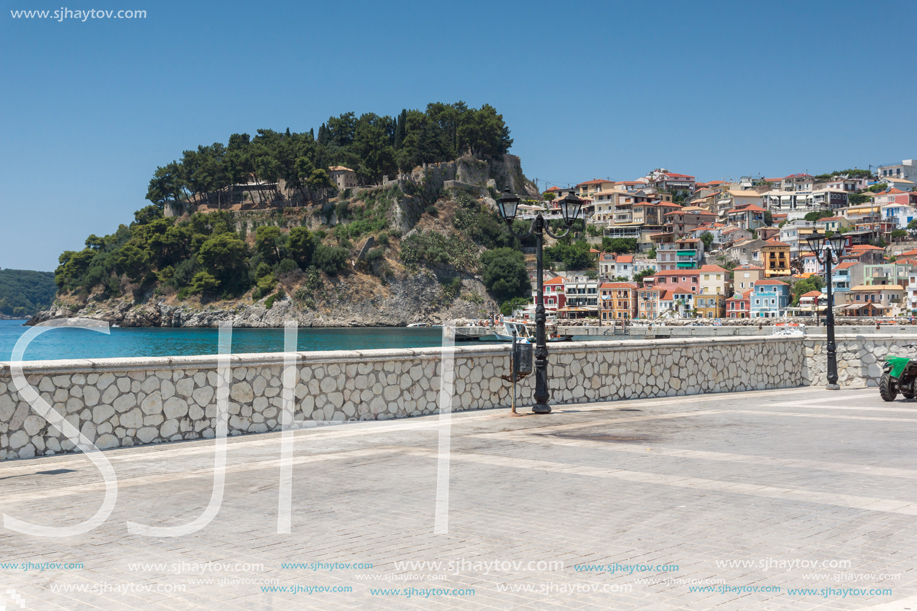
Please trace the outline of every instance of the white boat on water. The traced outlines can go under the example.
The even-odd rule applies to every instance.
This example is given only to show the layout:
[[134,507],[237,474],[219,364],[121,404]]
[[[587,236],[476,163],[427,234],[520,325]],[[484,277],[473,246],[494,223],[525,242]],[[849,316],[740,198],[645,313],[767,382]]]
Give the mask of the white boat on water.
[[422,322],[418,322],[416,323],[412,323],[407,325],[407,328],[421,328],[428,327],[432,326],[428,323]]
[[480,337],[480,341],[513,342],[513,331],[516,331],[516,341],[522,343],[533,343],[534,339],[529,333],[526,324],[506,321],[500,324],[494,326],[492,335]]

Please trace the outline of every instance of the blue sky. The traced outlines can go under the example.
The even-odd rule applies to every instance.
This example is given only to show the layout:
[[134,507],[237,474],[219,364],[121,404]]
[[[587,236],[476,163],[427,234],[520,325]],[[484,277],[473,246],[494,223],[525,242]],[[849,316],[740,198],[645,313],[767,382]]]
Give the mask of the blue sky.
[[[917,156],[917,128],[913,113],[917,91],[912,43],[917,4],[911,0],[888,2],[462,2],[241,2],[201,3],[106,0],[54,4],[46,0],[12,0],[0,16],[0,159],[5,185],[0,192],[0,268],[53,270],[61,251],[81,248],[88,233],[110,233],[142,206],[151,172],[191,148],[261,128],[306,130],[341,112],[391,114],[434,101],[493,104],[509,123],[526,175],[542,182],[573,183],[594,178],[632,179],[660,166],[708,180],[758,173],[772,176],[874,165]],[[143,20],[13,20],[10,9],[61,9],[144,9],[149,16]]]

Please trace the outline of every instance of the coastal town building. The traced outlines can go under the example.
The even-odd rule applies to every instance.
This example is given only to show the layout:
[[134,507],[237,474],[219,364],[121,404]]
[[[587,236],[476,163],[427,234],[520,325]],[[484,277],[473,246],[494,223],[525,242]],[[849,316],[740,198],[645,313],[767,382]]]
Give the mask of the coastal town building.
[[700,293],[700,276],[701,272],[698,270],[661,270],[652,276],[652,282],[655,287],[672,289],[679,285],[685,288],[690,292],[695,293]]
[[784,177],[781,182],[781,189],[785,191],[812,191],[815,183],[813,176],[805,173],[798,173]]
[[[565,279],[559,275],[549,280],[543,281],[544,293],[544,304],[546,312],[556,314],[557,310],[565,307],[566,303],[565,288]],[[533,290],[532,292],[533,302],[537,297],[537,291]]]
[[846,217],[840,216],[833,216],[831,217],[824,217],[815,222],[815,226],[819,232],[823,233],[829,231],[836,233],[839,232],[851,229],[853,225]]
[[[838,294],[835,305],[861,306],[868,303],[873,305],[882,312],[878,315],[895,315],[902,309],[906,308],[906,301],[907,291],[902,285],[890,285],[878,286],[860,285],[852,287],[850,291]],[[857,307],[844,309],[845,313],[853,312],[855,316],[860,314],[863,310]]]
[[660,295],[664,294],[667,289],[658,287],[651,286],[649,287],[641,287],[638,292],[638,318],[647,319],[655,319],[660,313]]
[[785,316],[790,303],[790,287],[787,283],[771,279],[764,279],[756,282],[751,297],[751,318],[775,318]]
[[907,180],[917,184],[917,162],[913,159],[907,159],[898,164],[882,165],[877,168],[876,174],[880,179],[887,178],[898,178]]
[[742,292],[738,292],[726,300],[726,317],[733,319],[743,319],[751,317],[750,304],[750,297],[754,290],[749,290]]
[[699,315],[706,318],[721,318],[726,316],[726,299],[732,293],[728,270],[716,265],[708,264],[703,266],[699,269],[700,277],[700,292],[696,300],[696,308]]
[[599,318],[599,302],[598,280],[582,276],[578,276],[572,279],[567,279],[564,286],[565,302],[564,306],[557,309],[557,316],[562,319]]
[[754,204],[749,204],[732,209],[726,213],[727,222],[740,228],[752,231],[766,224],[766,210]]
[[613,282],[600,284],[601,312],[601,320],[606,321],[622,321],[637,318],[638,314],[638,304],[637,293],[639,288],[637,284],[622,282]]
[[790,266],[790,245],[775,239],[762,243],[760,250],[761,263],[765,271],[765,277],[788,276],[792,273]]
[[765,272],[764,268],[756,265],[743,265],[733,269],[733,285],[735,290],[739,292],[743,292],[747,290],[752,290],[755,282],[764,278]]
[[800,296],[799,303],[796,309],[796,313],[803,315],[815,315],[823,313],[827,306],[827,294],[817,290],[813,290],[803,294]]
[[823,264],[819,263],[815,253],[811,252],[803,252],[798,254],[798,258],[801,264],[803,274],[807,274],[809,275],[822,273]]
[[854,261],[842,262],[832,268],[832,275],[831,280],[833,293],[838,294],[850,291],[852,287],[863,284],[864,264]]

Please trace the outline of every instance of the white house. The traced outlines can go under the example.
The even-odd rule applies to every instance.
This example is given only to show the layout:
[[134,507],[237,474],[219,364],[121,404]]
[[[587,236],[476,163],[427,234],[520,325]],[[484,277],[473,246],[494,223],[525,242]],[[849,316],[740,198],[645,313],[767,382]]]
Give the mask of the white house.
[[896,221],[898,229],[905,229],[909,223],[917,218],[917,210],[911,206],[897,203],[881,206],[881,215],[883,219]]

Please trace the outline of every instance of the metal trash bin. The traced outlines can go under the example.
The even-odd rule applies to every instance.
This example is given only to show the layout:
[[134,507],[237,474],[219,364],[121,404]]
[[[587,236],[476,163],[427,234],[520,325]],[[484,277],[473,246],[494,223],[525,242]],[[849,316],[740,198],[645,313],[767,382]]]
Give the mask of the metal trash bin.
[[534,346],[530,343],[524,342],[515,344],[515,354],[513,359],[515,366],[515,373],[520,374],[531,374],[533,370],[533,350]]

